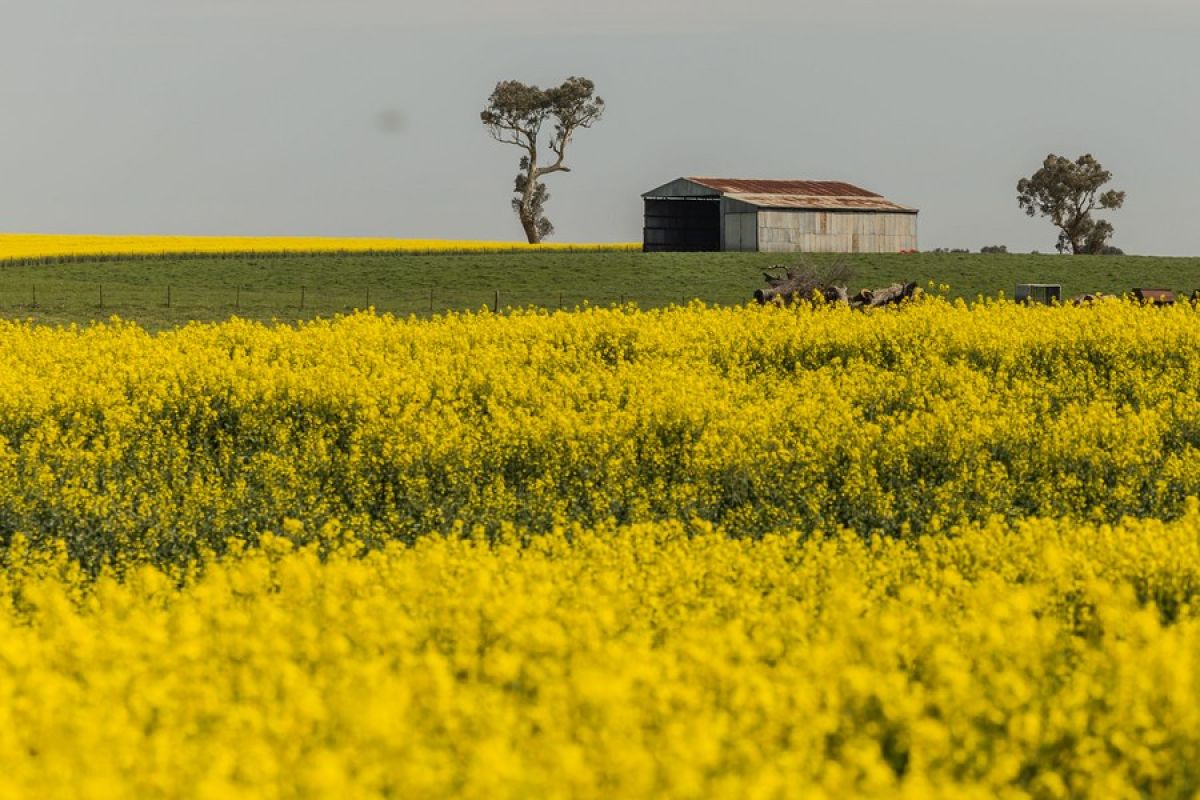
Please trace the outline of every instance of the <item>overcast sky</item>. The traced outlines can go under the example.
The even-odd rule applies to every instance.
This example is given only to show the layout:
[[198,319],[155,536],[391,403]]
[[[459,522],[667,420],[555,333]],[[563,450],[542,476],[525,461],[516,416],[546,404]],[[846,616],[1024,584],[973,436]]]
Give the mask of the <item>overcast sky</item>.
[[1026,219],[1015,204],[1015,182],[1034,171],[1047,153],[1094,153],[1129,194],[1125,209],[1111,213],[1117,245],[1133,253],[1200,255],[1200,88],[1200,1],[1183,0],[503,0],[0,0],[0,230],[36,232],[392,236],[408,238],[520,239],[520,229],[508,203],[519,152],[489,139],[477,116],[498,79],[554,84],[571,75],[590,76],[609,106],[603,121],[579,134],[567,156],[572,173],[549,176],[549,213],[561,241],[641,240],[641,192],[682,175],[846,180],[920,209],[921,246],[1052,250],[1056,237],[1048,222]]

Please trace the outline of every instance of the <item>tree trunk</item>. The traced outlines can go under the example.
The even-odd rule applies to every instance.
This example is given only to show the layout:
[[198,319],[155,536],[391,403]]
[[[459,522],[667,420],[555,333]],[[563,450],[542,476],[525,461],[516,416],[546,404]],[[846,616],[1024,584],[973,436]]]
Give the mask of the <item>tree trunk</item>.
[[537,229],[536,220],[532,212],[523,201],[518,208],[518,215],[529,244],[540,244],[540,236]]
[[1087,246],[1087,232],[1083,225],[1082,219],[1075,218],[1069,221],[1061,227],[1063,238],[1069,246],[1072,255],[1078,255],[1086,252]]
[[537,169],[536,146],[529,150],[528,160],[525,164],[526,168],[526,178],[517,209],[518,216],[529,244],[540,244],[541,236],[538,230],[536,215],[533,206],[533,199],[536,188],[538,168]]
[[905,299],[912,297],[917,287],[916,281],[905,284],[896,283],[884,288],[873,290],[863,290],[849,301],[853,307],[877,307],[899,303]]

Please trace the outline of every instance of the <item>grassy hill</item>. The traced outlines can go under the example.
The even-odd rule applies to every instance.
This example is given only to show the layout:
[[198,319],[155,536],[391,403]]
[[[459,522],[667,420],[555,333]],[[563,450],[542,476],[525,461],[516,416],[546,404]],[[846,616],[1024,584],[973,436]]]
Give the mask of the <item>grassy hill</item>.
[[[0,265],[0,316],[58,323],[83,323],[116,315],[155,328],[236,315],[252,319],[292,321],[370,307],[399,314],[424,314],[492,305],[498,289],[501,306],[567,306],[635,301],[642,307],[656,307],[698,298],[710,303],[731,304],[746,302],[763,283],[761,272],[773,265],[796,263],[787,255],[751,253],[542,253],[487,254],[143,258],[36,265]],[[890,254],[852,256],[851,290],[905,280],[948,284],[952,296],[1011,294],[1017,282],[1061,282],[1067,295],[1088,291],[1123,292],[1137,286],[1160,286],[1189,292],[1200,287],[1200,258],[1118,257],[1071,257],[1044,255]],[[835,256],[814,256],[813,263],[830,263]]]

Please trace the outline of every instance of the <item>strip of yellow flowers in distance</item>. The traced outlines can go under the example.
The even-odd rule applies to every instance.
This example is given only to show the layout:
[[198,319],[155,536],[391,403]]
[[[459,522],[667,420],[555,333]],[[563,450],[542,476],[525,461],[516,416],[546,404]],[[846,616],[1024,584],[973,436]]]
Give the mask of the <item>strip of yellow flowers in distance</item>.
[[546,243],[535,245],[519,242],[431,239],[368,238],[356,237],[307,237],[120,235],[73,235],[2,233],[0,237],[0,261],[18,261],[95,256],[263,253],[391,253],[562,251],[629,251],[641,249],[641,243]]

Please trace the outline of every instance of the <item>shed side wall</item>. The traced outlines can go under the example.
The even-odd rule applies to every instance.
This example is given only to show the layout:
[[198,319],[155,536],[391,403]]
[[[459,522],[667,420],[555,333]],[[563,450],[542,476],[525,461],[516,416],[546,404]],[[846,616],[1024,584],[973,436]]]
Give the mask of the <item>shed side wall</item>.
[[761,209],[758,215],[758,250],[766,252],[884,253],[917,248],[917,215],[908,213],[855,212]]
[[723,250],[730,251],[746,251],[753,252],[758,250],[758,225],[756,213],[738,213],[726,213],[723,218],[724,228]]

